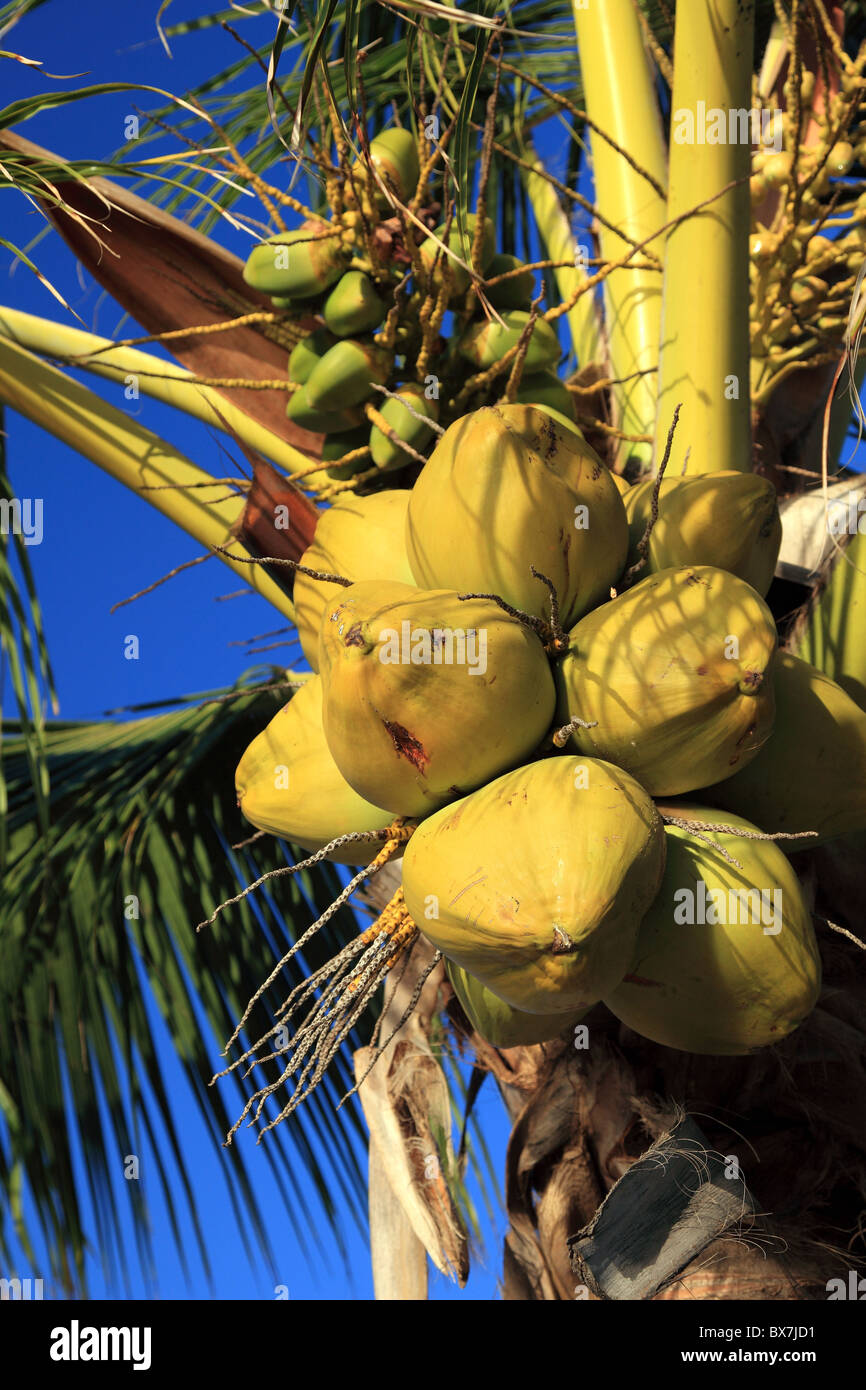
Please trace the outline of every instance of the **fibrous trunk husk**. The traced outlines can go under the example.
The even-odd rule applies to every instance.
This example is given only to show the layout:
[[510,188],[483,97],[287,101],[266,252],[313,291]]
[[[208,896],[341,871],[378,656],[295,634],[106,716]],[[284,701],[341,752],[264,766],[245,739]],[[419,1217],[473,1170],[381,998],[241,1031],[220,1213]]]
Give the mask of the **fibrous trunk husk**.
[[510,1227],[505,1239],[504,1298],[511,1300],[596,1298],[571,1271],[567,1240],[587,1227],[619,1178],[683,1113],[696,1117],[710,1151],[737,1162],[759,1213],[716,1239],[708,1227],[707,1243],[682,1270],[673,1264],[657,1298],[794,1300],[827,1298],[827,1283],[866,1263],[861,1219],[866,1205],[866,986],[861,949],[825,928],[820,933],[824,970],[823,994],[811,1017],[785,1042],[747,1057],[701,1057],[651,1044],[624,1027],[600,1005],[586,1017],[590,1046],[577,1049],[571,1036],[546,1045],[499,1052],[474,1038],[480,1064],[494,1072],[514,1123],[507,1156],[506,1201]]

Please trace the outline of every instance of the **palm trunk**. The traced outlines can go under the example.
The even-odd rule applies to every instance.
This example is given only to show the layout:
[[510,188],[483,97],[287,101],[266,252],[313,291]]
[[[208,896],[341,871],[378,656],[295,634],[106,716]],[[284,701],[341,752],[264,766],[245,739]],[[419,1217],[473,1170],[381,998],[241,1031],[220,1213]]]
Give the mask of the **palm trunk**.
[[[829,1279],[847,1279],[856,1253],[847,1238],[857,1231],[866,1174],[866,1136],[860,1119],[866,1099],[866,1067],[863,1062],[866,991],[857,947],[827,931],[822,940],[826,987],[818,1007],[798,1032],[763,1055],[712,1058],[696,1056],[650,1044],[618,1023],[601,1005],[588,1016],[590,1047],[578,1051],[570,1037],[543,1046],[498,1052],[478,1043],[483,1062],[495,1073],[514,1125],[507,1156],[506,1198],[509,1221],[504,1263],[504,1298],[512,1300],[596,1299],[576,1261],[568,1261],[575,1237],[592,1222],[602,1201],[622,1202],[628,1184],[609,1194],[642,1154],[686,1113],[697,1114],[707,1146],[751,1191],[758,1213],[721,1235],[706,1218],[692,1215],[691,1242],[705,1245],[681,1270],[657,1202],[645,1204],[642,1221],[659,1225],[654,1242],[660,1271],[667,1261],[667,1282],[653,1297],[664,1301],[681,1298],[776,1300],[826,1299]],[[682,1176],[671,1169],[670,1180],[682,1187]]]

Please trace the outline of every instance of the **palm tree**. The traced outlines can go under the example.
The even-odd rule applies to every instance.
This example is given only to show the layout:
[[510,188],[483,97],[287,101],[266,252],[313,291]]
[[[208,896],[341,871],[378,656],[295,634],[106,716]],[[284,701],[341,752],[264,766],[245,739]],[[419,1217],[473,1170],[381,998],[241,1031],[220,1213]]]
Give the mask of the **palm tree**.
[[[293,622],[291,563],[301,562],[323,506],[341,491],[376,483],[374,469],[337,480],[322,467],[323,439],[285,418],[286,354],[309,325],[245,284],[240,261],[208,234],[229,227],[237,239],[344,213],[343,181],[369,178],[369,138],[387,123],[413,128],[431,161],[424,199],[366,204],[367,236],[408,248],[411,224],[456,223],[463,268],[478,270],[468,216],[493,217],[499,250],[528,260],[547,295],[532,306],[559,333],[577,422],[611,468],[634,481],[657,473],[677,406],[683,423],[670,438],[671,473],[761,469],[786,499],[786,574],[812,567],[796,529],[831,477],[851,487],[839,462],[853,408],[838,383],[859,383],[866,124],[862,118],[866,38],[856,7],[822,0],[556,3],[336,3],[275,5],[266,44],[228,27],[234,60],[197,92],[164,101],[115,160],[72,164],[24,139],[17,128],[48,105],[100,95],[56,90],[0,111],[0,160],[9,183],[34,202],[143,333],[117,344],[60,322],[0,309],[0,397],[148,500]],[[463,1283],[475,1216],[465,1188],[468,1161],[483,1175],[483,1134],[454,1147],[452,1109],[465,1129],[479,1085],[492,1074],[513,1124],[505,1172],[505,1298],[809,1296],[858,1254],[866,1141],[856,1113],[862,1044],[851,942],[836,933],[822,943],[828,989],[807,1026],[759,1059],[698,1058],[646,1043],[599,1007],[587,1018],[591,1048],[573,1039],[501,1051],[475,1034],[424,940],[363,1012],[287,1129],[338,1223],[337,1188],[350,1209],[364,1196],[354,1139],[368,1127],[371,1250],[378,1297],[425,1297],[427,1256]],[[0,632],[18,709],[5,742],[0,1073],[8,1143],[0,1148],[0,1178],[12,1202],[27,1183],[66,1287],[81,1286],[84,1238],[63,1099],[66,1074],[96,1191],[109,1193],[100,1091],[106,1093],[116,1140],[151,1115],[135,1079],[144,1069],[172,1134],[137,966],[152,984],[215,1141],[230,1125],[227,1091],[204,1086],[209,1050],[198,1019],[225,1040],[254,998],[245,1037],[266,1034],[280,994],[259,989],[304,930],[345,892],[346,876],[320,855],[286,875],[304,853],[266,836],[246,843],[231,784],[239,753],[290,692],[297,672],[276,667],[249,672],[235,689],[180,698],[175,712],[92,726],[62,724],[40,713],[52,676],[25,548],[13,534],[1,577],[9,605]],[[866,683],[852,615],[863,601],[859,534],[829,552],[816,579],[772,594],[783,637],[856,695]],[[243,486],[224,485],[44,359],[127,381],[228,433],[249,467]],[[646,1201],[661,1147],[674,1186],[677,1162],[738,1164],[760,1219],[744,1243],[731,1242],[731,1206],[704,1209],[701,1186],[670,1245],[663,1202]],[[821,914],[850,930],[857,845],[847,838],[795,860]],[[525,335],[498,370],[443,398],[441,420],[518,387]],[[336,954],[358,928],[343,906],[282,974],[292,988]],[[755,159],[748,140],[708,137],[680,120],[754,109],[766,143]],[[617,1219],[632,1226],[635,1282],[626,1293],[606,1273]],[[267,1240],[241,1147],[226,1158],[254,1240]],[[381,910],[396,884],[392,865],[366,884],[367,905]],[[48,0],[24,0],[0,10],[0,32]],[[400,457],[390,483],[410,485],[418,461]],[[167,43],[195,26],[225,22],[220,15],[162,30]],[[110,924],[93,933],[94,908],[117,904]],[[278,870],[282,880],[248,897],[244,886]],[[333,1167],[322,1169],[313,1139],[327,1138]],[[180,365],[142,349],[162,342]],[[337,1114],[334,1104],[379,1059]],[[820,1162],[811,1141],[817,1124],[825,1137]],[[276,1168],[288,1156],[265,1140]]]

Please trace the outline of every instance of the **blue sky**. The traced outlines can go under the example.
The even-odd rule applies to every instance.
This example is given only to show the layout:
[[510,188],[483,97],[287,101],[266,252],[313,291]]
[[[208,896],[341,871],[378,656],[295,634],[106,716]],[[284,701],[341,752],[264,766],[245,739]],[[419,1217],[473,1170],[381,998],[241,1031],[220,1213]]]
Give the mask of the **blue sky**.
[[[226,685],[256,661],[291,659],[279,651],[251,659],[232,643],[283,624],[272,608],[252,595],[221,603],[216,598],[240,587],[236,577],[216,560],[194,568],[113,616],[109,607],[201,552],[191,540],[105,474],[19,416],[7,412],[9,470],[15,495],[44,499],[44,539],[30,550],[64,719],[94,719],[118,707]],[[250,1172],[267,1219],[278,1266],[275,1278],[260,1260],[248,1260],[229,1201],[220,1161],[200,1121],[174,1053],[153,1009],[168,1090],[176,1096],[185,1160],[193,1179],[214,1273],[208,1285],[185,1216],[181,1222],[191,1278],[184,1279],[163,1200],[146,1175],[154,1170],[146,1144],[142,1146],[142,1179],[151,1210],[156,1266],[152,1285],[139,1272],[131,1224],[124,1218],[120,1236],[125,1277],[108,1281],[97,1250],[87,1259],[91,1296],[250,1299],[274,1297],[274,1283],[287,1285],[290,1298],[357,1299],[373,1295],[364,1234],[346,1223],[347,1264],[323,1235],[323,1249],[309,1261],[303,1255],[260,1147],[243,1132]],[[47,73],[87,73],[70,84],[74,87],[105,81],[141,82],[182,93],[237,56],[236,46],[220,28],[172,40],[173,59],[167,57],[154,29],[157,2],[118,6],[113,0],[78,0],[74,7],[51,2],[5,35],[1,46],[42,62]],[[156,100],[144,93],[99,97],[37,118],[18,129],[28,138],[69,158],[108,157],[122,144],[126,116]],[[90,329],[128,336],[136,331],[78,268],[53,232],[31,253]],[[83,375],[81,379],[217,476],[227,469],[213,433],[150,399],[126,403],[120,390]],[[30,273],[0,248],[0,303],[50,318],[74,322]],[[15,193],[2,193],[0,234],[22,247],[40,230],[41,218]],[[486,1085],[477,1101],[498,1170],[502,1173],[507,1126],[493,1085]],[[9,102],[54,85],[33,70],[5,61],[3,100]],[[475,1269],[466,1295],[481,1299],[494,1298],[501,1254],[500,1232],[490,1242],[489,1267]],[[214,5],[176,0],[165,23],[209,13]],[[296,1178],[317,1227],[323,1229],[323,1212],[303,1174]],[[273,30],[272,18],[234,23],[262,43]],[[247,254],[248,240],[226,228],[218,237],[239,254]],[[432,1271],[431,1297],[450,1298],[458,1291]],[[134,632],[140,639],[140,660],[124,659],[124,638]],[[40,1275],[45,1267],[30,1270],[22,1254],[16,1273]],[[284,1144],[279,1130],[269,1138]]]

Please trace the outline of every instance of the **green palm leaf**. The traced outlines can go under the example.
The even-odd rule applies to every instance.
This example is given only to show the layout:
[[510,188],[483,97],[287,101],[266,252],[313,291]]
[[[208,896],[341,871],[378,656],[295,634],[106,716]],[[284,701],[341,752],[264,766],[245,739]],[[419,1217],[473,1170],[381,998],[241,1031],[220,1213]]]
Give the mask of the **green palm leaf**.
[[[229,844],[247,833],[234,804],[233,769],[244,746],[279,706],[281,696],[252,687],[232,692],[238,698],[186,703],[176,712],[122,723],[48,725],[44,731],[45,762],[50,782],[48,829],[41,828],[25,729],[7,725],[8,859],[0,911],[0,1094],[9,1137],[8,1152],[0,1145],[0,1185],[11,1194],[23,1177],[35,1201],[42,1233],[54,1253],[53,1277],[69,1288],[82,1287],[85,1234],[72,1163],[76,1143],[82,1147],[96,1222],[95,1241],[116,1273],[113,1237],[118,1215],[112,1156],[137,1152],[136,1137],[159,1123],[167,1137],[204,1262],[208,1257],[190,1176],[185,1170],[175,1107],[161,1077],[149,1010],[155,1004],[162,1016],[213,1142],[218,1147],[243,1101],[233,1082],[207,1088],[220,1050],[249,999],[288,945],[340,890],[336,870],[325,864],[238,905],[197,936],[195,924],[254,877],[287,863],[284,845],[269,838],[234,854]],[[334,1118],[335,1104],[353,1082],[348,1058],[341,1058],[324,1088],[274,1142],[264,1146],[301,1240],[312,1227],[290,1174],[299,1159],[322,1200],[339,1247],[347,1215],[364,1225],[364,1181],[358,1158],[361,1121],[353,1101]],[[250,1249],[270,1254],[266,1227],[247,1172],[243,1134],[222,1159]],[[320,964],[357,929],[352,914],[343,911],[320,935],[291,980]],[[150,1262],[145,1207],[136,1183],[125,1183],[145,1268]],[[264,1000],[249,1026],[260,1031],[270,1016]],[[171,1186],[165,1169],[158,1176],[171,1212]],[[10,1231],[1,1227],[0,1252],[8,1258]]]

